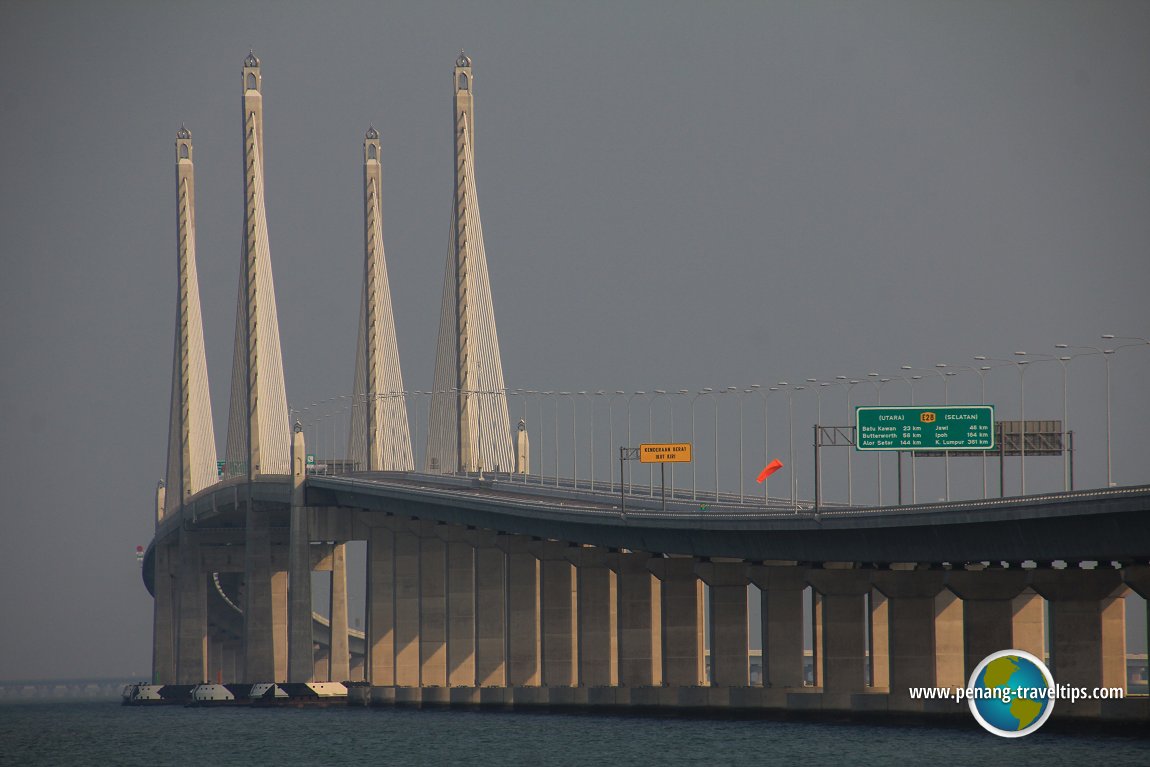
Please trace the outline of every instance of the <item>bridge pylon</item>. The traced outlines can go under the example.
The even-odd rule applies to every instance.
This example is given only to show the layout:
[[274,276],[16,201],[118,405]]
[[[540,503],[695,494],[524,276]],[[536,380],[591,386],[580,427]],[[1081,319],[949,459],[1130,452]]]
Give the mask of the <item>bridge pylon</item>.
[[408,419],[382,234],[381,174],[381,149],[379,133],[373,126],[367,131],[364,141],[364,274],[360,309],[351,426],[349,434],[348,458],[359,470],[412,471],[414,466]]
[[515,459],[511,440],[506,396],[476,189],[474,158],[474,84],[471,59],[461,52],[454,68],[454,107],[455,173],[451,223],[451,239],[446,267],[430,416],[425,471],[436,472],[498,470],[513,471]]
[[226,460],[226,475],[254,477],[263,474],[289,474],[291,439],[265,209],[262,83],[259,60],[250,53],[243,66],[244,188],[245,199],[242,263],[239,283]]
[[193,150],[191,132],[182,126],[176,137],[177,228],[177,298],[165,498],[162,512],[165,516],[176,511],[186,499],[217,481],[216,449],[206,361],[196,256],[195,205]]

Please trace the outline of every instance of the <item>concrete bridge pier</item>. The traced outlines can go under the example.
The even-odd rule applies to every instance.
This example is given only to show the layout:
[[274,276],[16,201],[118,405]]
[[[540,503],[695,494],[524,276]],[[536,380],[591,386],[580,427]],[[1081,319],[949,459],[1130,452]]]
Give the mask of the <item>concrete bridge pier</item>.
[[[912,687],[963,686],[961,678],[961,625],[942,620],[954,601],[953,594],[943,594],[945,573],[940,570],[916,570],[914,565],[894,565],[891,570],[875,572],[873,584],[888,599],[889,675],[889,700],[892,708],[921,710],[921,701],[910,701],[908,690]],[[943,648],[952,649],[956,643],[960,652],[956,655],[942,653]],[[956,642],[946,634],[956,629],[959,633]],[[952,665],[957,665],[957,674],[952,673]]]
[[626,687],[657,686],[663,683],[662,631],[660,583],[647,566],[652,556],[646,553],[630,552],[617,554],[617,585],[618,657],[619,683]]
[[[1033,588],[1049,602],[1052,644],[1050,668],[1058,684],[1092,689],[1096,687],[1126,687],[1125,612],[1124,595],[1128,590],[1119,571],[1112,569],[1083,570],[1076,568],[1037,570],[1033,573]],[[1076,713],[1098,713],[1100,701],[1079,701],[1072,706]]]
[[493,533],[475,532],[475,554],[476,624],[475,673],[476,685],[482,687],[503,687],[507,685],[507,614],[506,605],[508,572],[505,552],[496,546],[496,537]]
[[346,556],[346,544],[338,543],[332,546],[331,558],[332,564],[329,595],[330,613],[330,633],[328,679],[332,681],[346,681],[350,679],[350,651],[348,637],[348,618]]
[[1124,567],[1122,572],[1124,581],[1133,591],[1146,600],[1143,616],[1146,636],[1146,647],[1150,649],[1150,565],[1143,564]]
[[154,594],[152,680],[154,684],[176,684],[175,635],[175,583],[173,571],[173,546],[159,542],[154,548]]
[[694,558],[680,557],[648,559],[647,566],[660,581],[662,606],[660,612],[663,647],[663,680],[666,685],[681,687],[693,687],[705,684],[704,624],[706,617],[704,610],[703,583],[695,574]]
[[816,614],[817,653],[821,662],[821,672],[816,683],[821,683],[825,708],[850,708],[851,695],[866,690],[866,635],[867,629],[866,596],[871,589],[870,573],[838,563],[827,563],[824,569],[807,571],[808,583],[820,594],[820,609]]
[[618,654],[618,577],[612,566],[616,555],[602,548],[575,546],[565,552],[576,568],[578,644],[578,684],[587,687],[616,686],[619,679]]
[[288,574],[283,564],[273,563],[273,549],[269,516],[271,512],[265,509],[255,509],[249,497],[246,515],[244,582],[244,676],[246,682],[254,683],[287,680],[287,620]]
[[473,532],[457,526],[438,526],[437,533],[444,540],[447,563],[446,645],[447,685],[453,687],[476,685],[476,595],[477,560]]
[[803,602],[805,585],[805,569],[791,564],[778,566],[757,565],[749,567],[749,578],[761,591],[761,615],[763,646],[762,683],[764,687],[782,689],[803,687]]
[[513,686],[539,686],[541,682],[541,615],[540,592],[540,562],[530,550],[530,538],[525,536],[501,536],[498,544],[507,555],[508,585],[507,589],[508,617],[508,685]]
[[447,543],[436,534],[435,524],[419,523],[419,594],[418,598],[420,685],[426,687],[447,687]]
[[291,460],[293,471],[289,529],[288,572],[288,681],[298,683],[313,681],[314,665],[310,533],[313,510],[305,505],[303,485],[306,477],[304,463],[305,449],[302,428],[293,433]]
[[374,687],[392,687],[396,684],[395,661],[395,560],[394,556],[395,534],[389,526],[372,526],[368,532],[366,577],[367,585],[366,605],[367,641],[365,656],[365,679]]
[[1041,597],[1027,588],[1031,573],[1020,569],[977,569],[973,570],[950,571],[947,578],[947,587],[962,600],[963,650],[963,676],[967,680],[984,658],[994,652],[1009,648],[1025,650],[1040,658],[1045,658],[1044,604]]
[[549,687],[575,687],[579,680],[578,614],[576,569],[566,556],[567,545],[553,541],[539,541],[531,546],[540,563],[541,643],[542,684]]
[[749,683],[749,664],[747,590],[747,564],[740,562],[711,562],[699,562],[695,567],[695,574],[710,587],[711,662],[711,685],[724,687],[746,687]]
[[207,646],[208,638],[207,625],[206,574],[202,571],[199,539],[195,534],[182,529],[179,534],[178,553],[176,644],[176,684],[197,684],[207,680]]

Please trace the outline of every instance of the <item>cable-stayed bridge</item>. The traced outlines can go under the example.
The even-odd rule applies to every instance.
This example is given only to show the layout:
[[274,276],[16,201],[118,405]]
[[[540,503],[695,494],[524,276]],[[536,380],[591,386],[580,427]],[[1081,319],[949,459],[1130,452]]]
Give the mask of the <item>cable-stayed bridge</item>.
[[[910,699],[911,687],[962,687],[984,656],[1011,647],[1049,659],[1060,684],[1126,689],[1126,594],[1150,594],[1150,485],[1067,490],[1043,495],[983,492],[982,498],[919,504],[914,481],[916,459],[897,461],[899,505],[855,503],[850,479],[847,499],[813,502],[797,494],[794,427],[788,417],[786,492],[752,483],[743,469],[773,455],[766,423],[769,397],[780,390],[789,410],[794,386],[639,392],[509,390],[504,381],[475,182],[473,62],[461,52],[453,70],[455,163],[450,235],[432,391],[405,389],[395,336],[380,203],[382,142],[373,128],[364,139],[364,268],[351,392],[324,412],[291,412],[286,398],[264,197],[262,71],[254,54],[242,66],[245,216],[225,459],[217,465],[196,276],[193,148],[189,130],[177,133],[177,304],[167,476],[155,498],[156,534],[144,561],[144,581],[155,597],[153,681],[158,684],[365,679],[375,702],[946,712],[946,704]],[[643,469],[627,452],[639,437],[654,442],[656,401],[670,441],[710,432],[694,404],[712,399],[713,440],[689,465]],[[346,543],[367,541],[365,627],[359,642],[348,628]],[[720,483],[719,399],[738,405],[738,483],[731,490]],[[1132,699],[1060,705],[1059,715],[1146,720],[1147,700]],[[331,617],[317,625],[310,577],[315,570],[331,572]],[[752,675],[748,599],[761,599],[762,662]],[[331,420],[330,447],[308,450],[305,424]],[[1024,422],[1012,452],[1050,452]],[[347,412],[346,454],[337,460],[335,411]],[[742,418],[746,397],[762,400],[761,431]],[[647,428],[632,429],[632,400],[647,404]],[[714,461],[713,487],[700,487],[697,464]],[[571,430],[561,435],[559,401],[570,404]],[[570,439],[570,473],[560,463],[560,438]],[[543,440],[554,439],[553,466],[543,467]],[[595,399],[607,403],[607,419],[596,418]],[[542,404],[550,396],[552,422],[548,431]],[[615,418],[617,397],[626,423]]]

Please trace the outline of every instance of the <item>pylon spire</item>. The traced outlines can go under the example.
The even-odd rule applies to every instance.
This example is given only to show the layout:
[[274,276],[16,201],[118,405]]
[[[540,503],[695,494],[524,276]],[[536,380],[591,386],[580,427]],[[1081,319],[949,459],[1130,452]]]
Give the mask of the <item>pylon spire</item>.
[[265,207],[261,75],[258,59],[250,53],[243,66],[244,178],[245,205],[242,267],[239,284],[230,409],[226,458],[228,475],[253,477],[262,474],[289,474],[291,441]]
[[349,437],[348,458],[359,469],[372,471],[411,471],[414,467],[404,389],[398,351],[387,269],[382,236],[381,191],[381,149],[378,131],[369,126],[364,142],[364,277],[361,299],[352,410],[353,415]]
[[193,151],[190,131],[181,126],[176,141],[177,241],[177,267],[178,283],[166,482],[166,491],[162,508],[164,515],[175,512],[188,497],[217,481],[216,450],[208,381],[196,260],[194,176]]
[[426,470],[436,472],[497,470],[512,471],[514,462],[500,354],[475,183],[473,84],[471,59],[461,52],[454,70],[455,178],[451,225],[451,242],[447,259],[430,420]]

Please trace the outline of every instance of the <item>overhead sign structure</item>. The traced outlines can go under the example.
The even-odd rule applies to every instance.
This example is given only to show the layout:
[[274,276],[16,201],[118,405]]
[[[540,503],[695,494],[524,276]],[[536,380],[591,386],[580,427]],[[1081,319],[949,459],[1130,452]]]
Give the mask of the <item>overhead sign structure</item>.
[[692,457],[691,443],[649,443],[640,445],[639,453],[640,463],[661,463],[692,462]]
[[938,406],[934,407],[864,406],[856,407],[856,449],[861,451],[892,450],[917,451],[982,451],[993,450],[995,446],[994,421],[994,407],[989,405],[972,406]]

